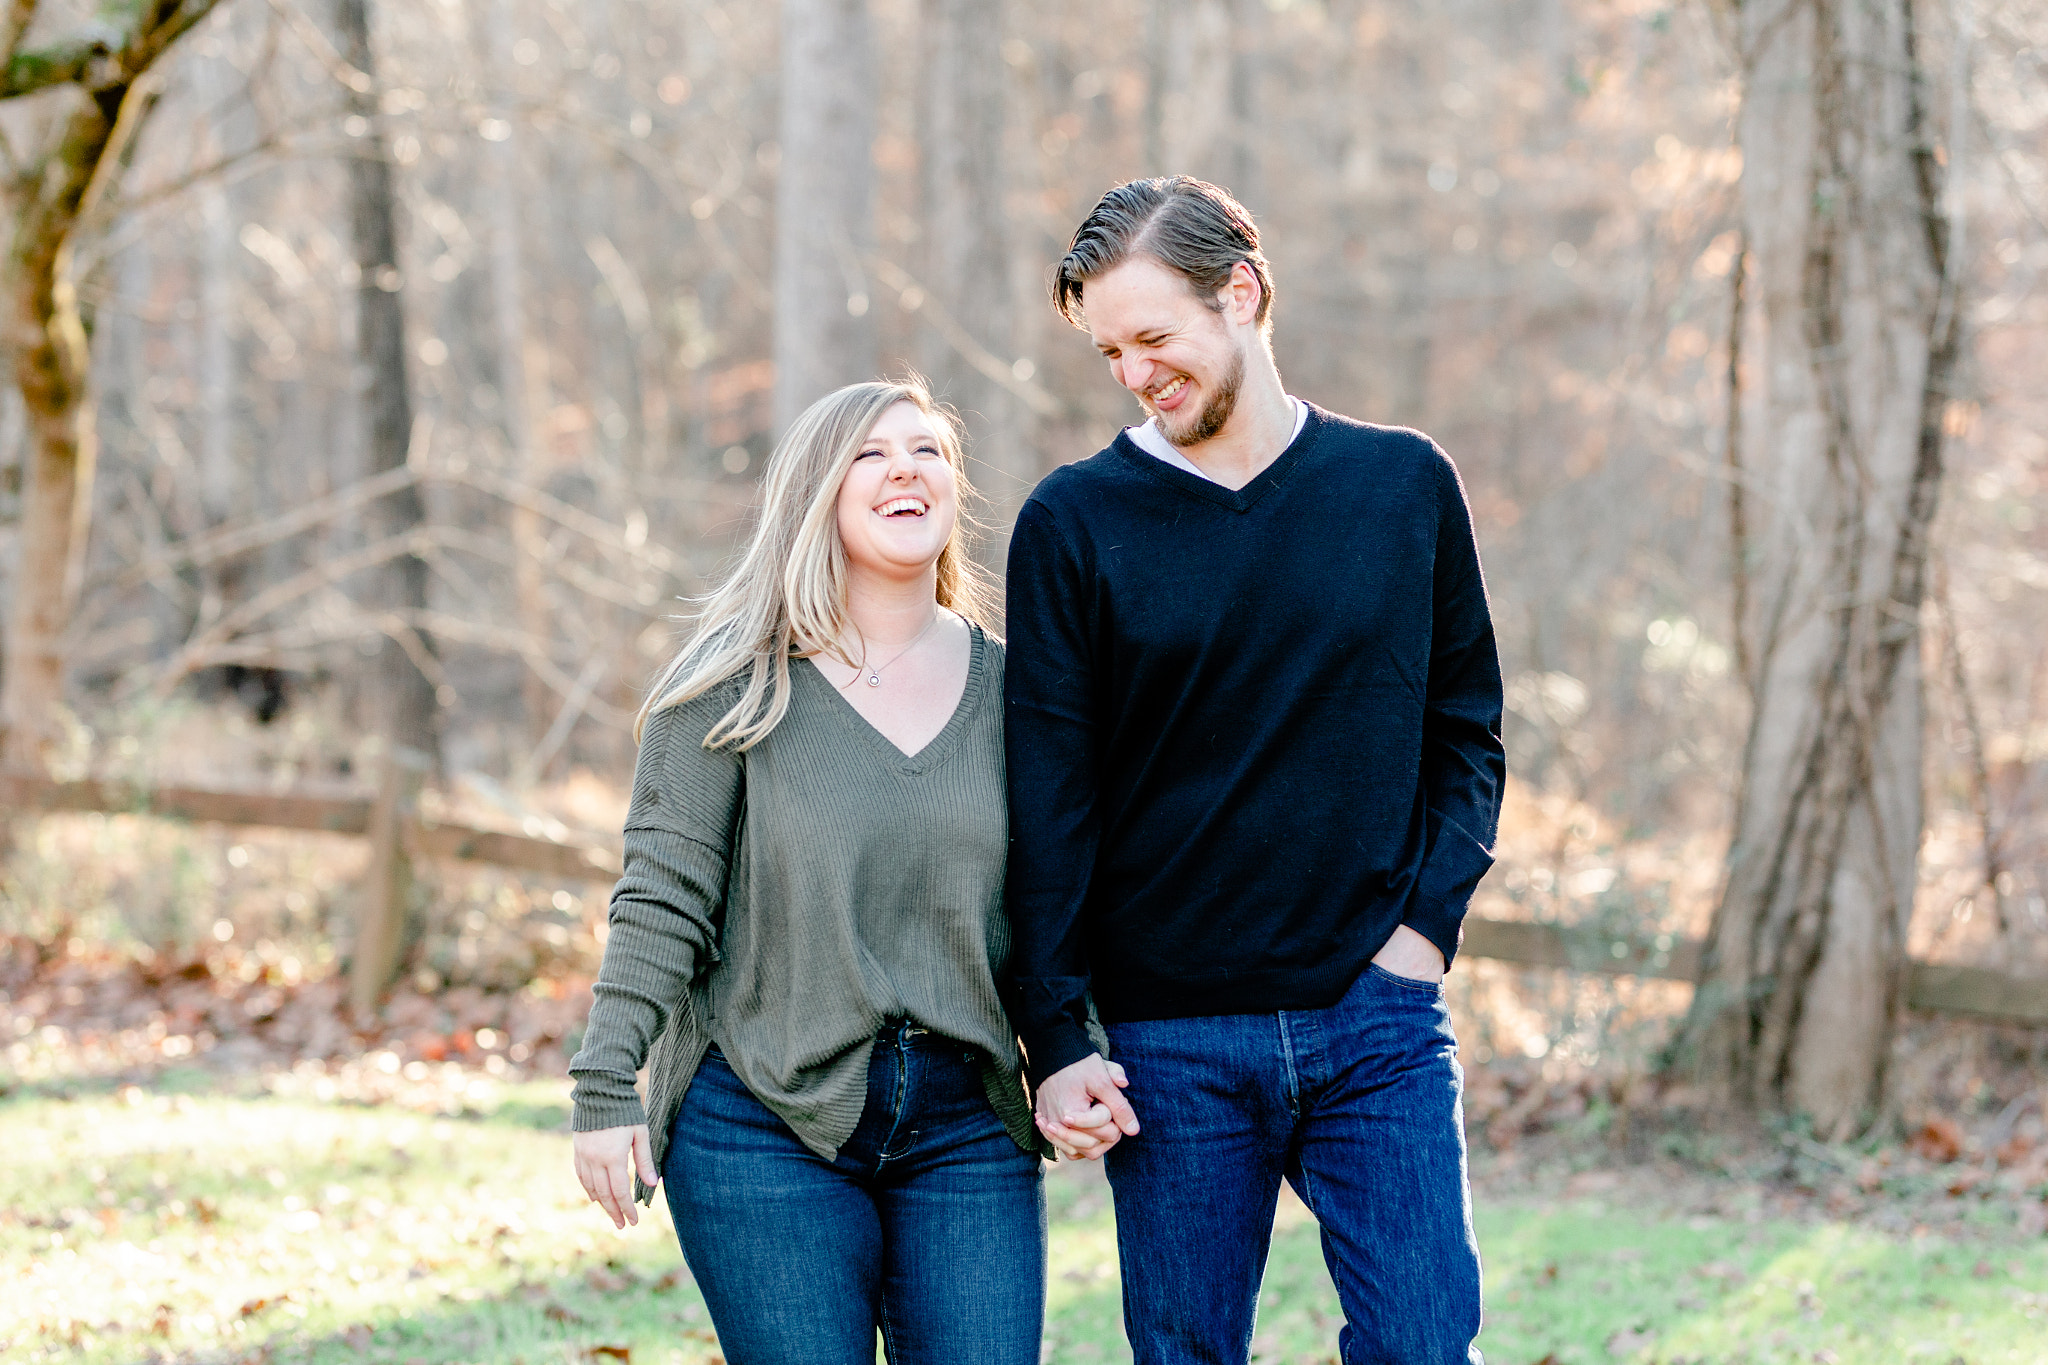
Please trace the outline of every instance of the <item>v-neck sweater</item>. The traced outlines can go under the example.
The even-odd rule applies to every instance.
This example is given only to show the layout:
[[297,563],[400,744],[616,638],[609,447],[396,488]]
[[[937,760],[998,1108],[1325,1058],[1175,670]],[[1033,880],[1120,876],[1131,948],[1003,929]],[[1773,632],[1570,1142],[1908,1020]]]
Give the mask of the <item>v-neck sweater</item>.
[[[658,1168],[683,1097],[708,1046],[715,1042],[742,1082],[811,1149],[830,1161],[857,1127],[866,1099],[872,1042],[886,1021],[905,1020],[970,1047],[981,1057],[987,1095],[1012,1138],[1027,1150],[1041,1150],[1023,1090],[1018,1045],[997,993],[1011,943],[1002,898],[1007,842],[1001,725],[1002,649],[975,628],[965,691],[943,730],[914,755],[906,755],[864,718],[808,660],[792,660],[790,708],[772,732],[749,750],[705,749],[703,739],[738,697],[737,681],[650,715],[643,732],[625,835],[624,872],[610,902],[608,935],[583,1044],[570,1065],[577,1132],[648,1121]],[[640,1066],[649,1067],[644,1106],[634,1084]]]
[[1421,433],[1359,423],[1313,407],[1299,435],[1255,478],[1235,491],[1146,454],[1124,433],[1098,455],[1050,472],[1019,511],[1008,560],[1006,715],[1011,824],[1009,911],[1017,942],[1008,989],[1034,1077],[1042,1078],[1089,1053],[1088,997],[1106,1023],[1328,1007],[1404,922],[1453,957],[1469,895],[1490,864],[1503,783],[1502,684],[1465,494],[1449,458]]

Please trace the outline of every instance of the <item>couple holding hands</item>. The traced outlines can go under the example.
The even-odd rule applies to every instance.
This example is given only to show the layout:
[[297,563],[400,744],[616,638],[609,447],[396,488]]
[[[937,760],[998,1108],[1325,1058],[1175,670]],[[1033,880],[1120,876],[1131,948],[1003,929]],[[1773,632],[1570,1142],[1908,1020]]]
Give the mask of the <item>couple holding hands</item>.
[[1054,305],[1089,336],[1151,419],[1043,479],[1020,512],[1008,555],[1005,645],[988,632],[989,590],[963,542],[964,460],[955,424],[916,383],[858,383],[817,401],[769,458],[759,528],[644,707],[624,861],[584,1046],[572,1062],[576,1169],[586,1191],[622,1227],[658,1184],[732,1365],[872,1365],[878,1327],[891,1365],[1038,1365],[1046,1285],[1042,1158],[1104,1159],[1114,1195],[1126,1329],[1139,1365],[1246,1361],[1281,1180],[1315,1215],[1344,1314],[1340,1359],[1422,1365],[1479,1360],[1480,1275],[1470,1216],[1456,1046],[1441,989],[1470,893],[1489,866],[1504,774],[1498,659],[1466,501],[1454,466],[1426,436],[1335,416],[1286,394],[1269,348],[1274,286],[1251,216],[1222,189],[1179,176],[1119,185],[1083,221],[1053,278]]

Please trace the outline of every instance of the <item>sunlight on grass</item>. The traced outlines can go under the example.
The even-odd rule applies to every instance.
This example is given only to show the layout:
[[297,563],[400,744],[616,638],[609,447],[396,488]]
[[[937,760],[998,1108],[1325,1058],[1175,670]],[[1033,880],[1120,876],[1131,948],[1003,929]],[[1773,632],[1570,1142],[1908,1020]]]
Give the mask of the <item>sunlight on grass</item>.
[[1969,1245],[1943,1240],[1890,1237],[1844,1225],[1662,1215],[1655,1209],[1614,1210],[1589,1201],[1543,1206],[1521,1200],[1480,1208],[1478,1222],[1487,1263],[1488,1323],[1482,1342],[1491,1360],[1523,1365],[1553,1354],[1562,1362],[1608,1359],[1665,1363],[1746,1360],[1884,1363],[1916,1359],[2040,1362],[2047,1359],[2048,1295],[2032,1291],[2048,1286],[2048,1249],[2039,1242]]
[[[330,1364],[583,1361],[707,1365],[717,1345],[659,1203],[628,1234],[615,1234],[587,1204],[569,1173],[561,1086],[506,1087],[488,1113],[456,1118],[334,1103],[124,1091],[84,1099],[20,1098],[0,1103],[0,1258],[0,1356],[12,1362],[229,1361],[264,1347],[273,1361]],[[1519,1194],[1477,1203],[1489,1306],[1482,1346],[1494,1365],[1628,1361],[2041,1362],[2048,1352],[2048,1244],[1987,1232],[1980,1241],[1892,1236],[1840,1223],[1773,1221],[1752,1210],[1724,1218]],[[1052,1231],[1047,1360],[1126,1362],[1110,1194],[1098,1167],[1057,1167],[1048,1178]],[[1293,1364],[1334,1361],[1340,1318],[1312,1219],[1291,1196],[1282,1200],[1253,1358]]]
[[426,1358],[430,1360],[560,1358],[561,1343],[658,1345],[675,1353],[658,1358],[694,1363],[713,1349],[701,1304],[688,1282],[661,1284],[680,1259],[659,1206],[634,1234],[617,1236],[588,1205],[570,1174],[564,1135],[514,1123],[421,1117],[407,1112],[287,1102],[153,1096],[134,1093],[79,1102],[23,1101],[0,1107],[0,1140],[12,1155],[0,1179],[0,1274],[16,1287],[0,1299],[0,1355],[12,1360],[131,1361],[153,1349],[174,1356],[274,1341],[278,1359]]

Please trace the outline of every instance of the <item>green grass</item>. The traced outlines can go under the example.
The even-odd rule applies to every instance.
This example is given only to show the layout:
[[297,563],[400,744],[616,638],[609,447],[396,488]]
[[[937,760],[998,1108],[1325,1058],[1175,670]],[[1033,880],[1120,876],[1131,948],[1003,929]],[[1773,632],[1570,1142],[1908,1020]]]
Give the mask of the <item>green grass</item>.
[[[134,1091],[0,1100],[0,1356],[11,1362],[229,1361],[262,1353],[276,1363],[607,1362],[591,1348],[622,1347],[641,1365],[705,1365],[717,1347],[658,1202],[637,1228],[616,1234],[578,1191],[568,1168],[564,1101],[558,1086],[504,1087],[467,1118],[266,1097]],[[1521,1193],[1490,1197],[1482,1190],[1476,1206],[1487,1269],[1488,1325],[1481,1343],[1493,1365],[1627,1361],[2048,1362],[2048,1242],[1989,1228],[1971,1239],[1884,1233],[1839,1222],[1764,1218],[1757,1207],[1710,1218],[1647,1195],[1602,1203]],[[1098,1170],[1054,1171],[1049,1360],[1128,1361],[1120,1329],[1113,1218]],[[1290,1199],[1282,1208],[1262,1303],[1257,1360],[1332,1361],[1339,1318],[1311,1219]]]

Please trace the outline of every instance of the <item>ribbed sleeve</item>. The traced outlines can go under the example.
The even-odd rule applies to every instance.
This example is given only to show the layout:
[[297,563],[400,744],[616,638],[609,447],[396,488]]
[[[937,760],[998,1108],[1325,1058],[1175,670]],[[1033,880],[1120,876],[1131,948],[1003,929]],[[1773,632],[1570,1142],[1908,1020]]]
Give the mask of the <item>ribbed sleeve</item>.
[[639,1123],[646,1119],[635,1076],[675,1013],[700,966],[714,961],[727,889],[729,857],[742,789],[742,761],[734,753],[704,749],[700,739],[733,702],[723,687],[683,705],[656,712],[645,726],[625,834],[624,873],[611,898],[608,935],[583,1046],[571,1062],[574,1130],[585,1131]]

